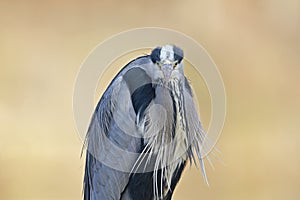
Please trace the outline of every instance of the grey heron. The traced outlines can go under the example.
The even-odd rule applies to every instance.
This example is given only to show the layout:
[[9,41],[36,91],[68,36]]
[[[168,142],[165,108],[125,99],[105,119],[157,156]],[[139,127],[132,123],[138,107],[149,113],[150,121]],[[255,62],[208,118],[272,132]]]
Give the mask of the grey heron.
[[84,181],[84,200],[110,199],[117,200],[136,200],[171,199],[175,188],[188,161],[196,164],[200,163],[203,177],[207,182],[202,152],[205,146],[204,142],[206,135],[200,122],[195,104],[191,87],[188,80],[185,76],[183,63],[184,57],[183,50],[173,44],[154,48],[150,55],[141,56],[128,63],[113,79],[101,98],[96,107],[90,123],[86,138],[86,144],[87,148]]

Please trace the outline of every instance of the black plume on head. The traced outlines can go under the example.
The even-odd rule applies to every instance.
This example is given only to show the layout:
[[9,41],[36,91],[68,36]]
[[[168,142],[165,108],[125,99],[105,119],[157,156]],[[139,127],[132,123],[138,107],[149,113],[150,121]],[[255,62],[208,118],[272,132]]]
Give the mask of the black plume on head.
[[157,48],[153,49],[150,56],[153,63],[159,62],[160,60],[161,47],[155,47]]
[[177,47],[178,46],[173,46],[174,55],[174,59],[176,62],[176,60],[180,63],[182,61],[184,54],[183,55],[183,50]]

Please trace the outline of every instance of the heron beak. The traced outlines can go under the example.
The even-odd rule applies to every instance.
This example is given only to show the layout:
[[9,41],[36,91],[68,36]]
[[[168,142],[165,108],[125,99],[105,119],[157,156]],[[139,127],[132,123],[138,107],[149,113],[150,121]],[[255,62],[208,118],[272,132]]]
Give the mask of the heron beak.
[[170,76],[172,72],[173,68],[172,64],[163,64],[161,68],[161,69],[163,72],[165,80],[165,82],[168,82],[170,78]]

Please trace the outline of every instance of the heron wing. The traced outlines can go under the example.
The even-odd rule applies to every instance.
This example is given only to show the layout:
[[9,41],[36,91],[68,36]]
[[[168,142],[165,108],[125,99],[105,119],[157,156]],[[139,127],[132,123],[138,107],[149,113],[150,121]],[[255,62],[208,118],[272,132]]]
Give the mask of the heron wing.
[[136,125],[136,113],[143,112],[152,100],[154,96],[149,78],[142,68],[149,64],[150,60],[148,56],[144,56],[137,59],[125,66],[113,80],[101,98],[96,108],[90,123],[86,139],[87,150],[84,183],[84,200],[109,199],[127,199],[122,195],[129,181],[131,170],[142,148],[140,133]]

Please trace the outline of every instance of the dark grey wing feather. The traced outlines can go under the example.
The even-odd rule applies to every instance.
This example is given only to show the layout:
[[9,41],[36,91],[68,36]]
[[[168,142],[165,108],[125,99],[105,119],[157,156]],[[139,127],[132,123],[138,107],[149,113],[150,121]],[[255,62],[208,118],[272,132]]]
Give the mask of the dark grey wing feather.
[[[88,132],[87,139],[88,149],[86,159],[86,164],[84,186],[84,200],[109,199],[120,199],[120,196],[126,185],[129,178],[129,174],[112,168],[113,165],[118,166],[118,162],[124,162],[124,158],[110,150],[112,144],[120,145],[120,148],[130,149],[131,148],[124,145],[131,145],[130,141],[124,137],[124,133],[118,127],[114,119],[114,112],[120,112],[120,108],[115,107],[114,104],[119,100],[119,95],[115,95],[115,93],[120,92],[120,85],[122,85],[122,79],[119,84],[113,85],[117,91],[111,90],[101,100],[93,116]],[[132,146],[136,146],[133,143]]]
[[134,109],[136,114],[140,113],[142,116],[144,112],[152,100],[155,96],[155,89],[153,88],[153,84],[150,77],[149,77],[143,69],[139,68],[132,68],[125,73],[123,77],[127,84],[130,92],[133,106]]
[[[134,101],[134,104],[131,99],[134,98],[134,92],[138,89],[138,85],[151,82],[145,72],[140,66],[146,65],[152,61],[146,56],[137,59],[125,66],[113,80],[101,98],[95,110],[88,130],[86,142],[87,147],[86,162],[84,181],[84,200],[112,199],[129,199],[122,195],[130,179],[130,167],[132,167],[136,160],[135,154],[128,153],[129,157],[124,156],[124,152],[120,153],[122,151],[140,153],[142,146],[140,137],[134,137],[139,135],[136,125],[136,113],[145,105],[140,102]],[[153,96],[151,92],[143,97],[149,104]],[[125,170],[118,170],[123,168]]]

